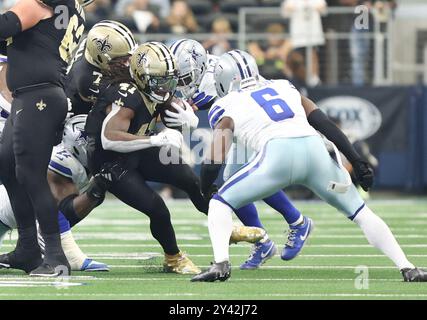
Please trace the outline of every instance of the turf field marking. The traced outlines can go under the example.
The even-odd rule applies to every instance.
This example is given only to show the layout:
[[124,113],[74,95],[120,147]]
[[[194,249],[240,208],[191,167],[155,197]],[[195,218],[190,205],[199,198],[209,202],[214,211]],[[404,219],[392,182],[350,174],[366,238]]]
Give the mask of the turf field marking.
[[[79,246],[83,248],[136,248],[160,248],[159,244],[113,244],[109,243],[101,244],[91,244],[79,243]],[[309,244],[306,248],[373,248],[371,245],[365,244]],[[209,244],[179,244],[179,246],[183,248],[187,247],[202,248],[209,248],[213,247]],[[427,248],[427,244],[401,244],[400,246],[403,248]],[[17,245],[15,243],[11,243],[8,241],[4,241],[7,242],[1,246],[4,247],[14,247]],[[244,245],[232,245],[231,248],[249,248],[249,243]]]
[[[321,265],[317,266],[309,265],[305,265],[283,266],[267,266],[263,265],[260,269],[282,270],[295,269],[323,269],[321,270],[330,269],[347,269],[354,270],[356,266],[343,266]],[[131,268],[135,269],[142,268],[157,268],[160,266],[155,264],[133,265],[111,264],[110,267],[113,268]],[[397,270],[397,268],[392,266],[369,266],[369,269],[382,269]],[[211,265],[198,265],[198,267],[203,268],[209,268]],[[238,269],[238,267],[233,267],[234,269]]]
[[[94,253],[86,252],[86,254],[92,258],[103,259],[103,260],[116,259],[129,260],[148,259],[156,257],[163,257],[162,253],[156,253],[146,252],[142,254],[136,253]],[[388,258],[384,255],[380,254],[300,254],[299,258],[357,258]],[[191,254],[190,257],[212,257],[212,254]],[[247,257],[249,254],[230,254],[230,257]],[[420,257],[425,258],[427,255],[421,254],[409,254],[408,257]]]
[[[187,296],[185,297],[201,296],[197,293],[181,292],[177,293],[55,293],[37,293],[33,296],[40,297],[99,297],[108,297],[119,298],[130,297],[128,298],[137,297],[176,297]],[[271,293],[269,294],[257,293],[257,297],[291,297],[289,298],[297,297],[304,298],[327,297],[331,298],[335,297],[338,298],[350,297],[383,298],[426,298],[427,294],[371,294],[367,293],[363,294],[345,293],[318,294],[314,293],[307,294],[297,293],[276,293],[278,294]],[[10,294],[4,293],[0,293],[0,296],[9,297],[28,297],[28,293],[16,293]],[[213,293],[205,292],[205,296],[209,297],[213,296],[224,297],[224,293]],[[253,297],[253,294],[239,293],[239,297]],[[229,294],[228,290],[226,294]]]
[[[354,282],[354,278],[296,278],[241,278],[233,277],[232,280],[237,281],[247,282],[248,280],[253,281],[268,281],[272,282],[279,281],[284,281],[288,282],[297,281],[323,282],[338,281],[343,282],[350,281]],[[132,278],[120,277],[113,277],[115,278],[107,277],[106,278],[100,277],[89,277],[91,278],[80,279],[86,281],[171,281],[171,278],[142,278],[136,277]],[[29,278],[21,277],[0,277],[0,281],[24,281]],[[372,279],[371,277],[370,281],[385,282],[402,282],[402,279]],[[188,278],[174,278],[173,281],[188,281]],[[31,278],[33,282],[37,282],[35,281]]]
[[69,287],[80,286],[84,285],[84,283],[80,283],[64,281],[33,281],[21,280],[17,280],[13,281],[9,280],[7,281],[0,281],[0,287],[51,287],[51,286],[59,288],[62,287]]

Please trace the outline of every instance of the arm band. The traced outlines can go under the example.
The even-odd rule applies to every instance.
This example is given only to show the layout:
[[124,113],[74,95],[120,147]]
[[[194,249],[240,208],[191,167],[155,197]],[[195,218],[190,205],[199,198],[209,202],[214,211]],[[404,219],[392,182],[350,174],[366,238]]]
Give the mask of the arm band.
[[76,197],[78,197],[78,195],[76,194],[72,194],[61,201],[58,207],[59,211],[64,215],[69,222],[71,227],[72,227],[82,220],[79,216],[78,218],[76,211],[75,211],[73,202]]
[[200,175],[201,183],[201,189],[203,194],[205,194],[216,180],[220,171],[222,164],[213,164],[203,163],[201,169]]
[[329,140],[334,143],[337,147],[351,163],[361,158],[348,139],[344,133],[319,109],[316,109],[309,114],[308,119],[309,124],[313,126],[317,130],[325,136]]
[[18,16],[13,12],[8,10],[5,14],[0,14],[0,40],[4,40],[10,37],[16,36],[18,34],[22,31],[22,26]]

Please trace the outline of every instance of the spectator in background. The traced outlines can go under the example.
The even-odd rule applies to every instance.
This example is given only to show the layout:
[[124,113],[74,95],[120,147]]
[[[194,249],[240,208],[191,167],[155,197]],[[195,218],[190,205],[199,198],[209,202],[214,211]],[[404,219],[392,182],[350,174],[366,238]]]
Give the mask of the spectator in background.
[[211,54],[219,56],[220,55],[235,48],[236,45],[234,41],[230,40],[230,37],[233,32],[231,26],[230,21],[223,17],[218,17],[213,21],[211,31],[213,33],[212,37],[203,43],[203,45]]
[[288,56],[292,49],[291,41],[283,38],[285,34],[285,29],[283,25],[279,23],[273,23],[267,26],[266,33],[268,33],[268,39],[264,44],[259,42],[252,42],[248,44],[248,50],[255,58],[261,70],[261,73],[272,77],[279,77],[284,75],[289,78],[291,74],[286,62]]
[[121,0],[116,4],[116,9],[118,14],[124,17],[132,18],[135,22],[138,31],[142,32],[146,32],[150,27],[151,31],[155,31],[159,28],[160,24],[160,20],[151,10],[150,4],[150,0]]
[[[368,35],[370,26],[362,27],[356,26],[355,21],[352,22],[350,34],[349,43],[351,62],[351,74],[352,84],[357,86],[361,86],[365,85],[367,76],[367,70],[368,66],[367,63],[369,60],[371,50],[370,45],[371,40]],[[343,6],[347,6],[354,7],[362,4],[368,6],[368,8],[371,8],[371,1],[351,0],[339,0],[339,3]]]
[[6,0],[2,1],[2,3],[0,3],[0,12],[4,12],[11,8],[18,0]]
[[[312,49],[312,58],[311,62],[312,66],[311,73],[311,78],[307,80],[308,85],[313,86],[319,84],[320,80],[319,75],[319,63],[318,54],[316,48],[318,46],[324,45],[325,39],[321,19],[321,14],[325,13],[327,8],[327,4],[325,0],[285,0],[282,4],[282,16],[290,18],[290,30],[292,45],[295,48],[304,49],[308,47]],[[306,55],[306,49],[301,53]]]
[[295,50],[291,52],[287,58],[287,65],[291,75],[288,79],[304,96],[308,96],[308,93],[306,79],[306,67],[304,57],[299,51]]
[[193,33],[198,31],[199,27],[197,22],[191,9],[186,1],[180,0],[175,0],[172,4],[170,15],[166,19],[171,32],[175,34],[180,34]]
[[[371,39],[368,34],[368,33],[372,31],[372,25],[369,25],[361,27],[353,23],[351,30],[350,43],[349,41],[350,48],[352,76],[352,81],[353,85],[362,86],[366,84],[367,80],[367,73],[368,67],[367,63],[371,55]],[[340,3],[345,6],[353,6],[362,5],[366,6],[369,10],[374,9],[377,11],[377,17],[380,23],[388,20],[393,10],[396,6],[396,2],[392,0],[371,1],[353,0],[340,0]]]
[[111,16],[113,12],[113,8],[112,1],[110,0],[97,0],[85,8],[85,13],[88,17],[88,19],[90,19],[94,21],[98,21],[107,19]]

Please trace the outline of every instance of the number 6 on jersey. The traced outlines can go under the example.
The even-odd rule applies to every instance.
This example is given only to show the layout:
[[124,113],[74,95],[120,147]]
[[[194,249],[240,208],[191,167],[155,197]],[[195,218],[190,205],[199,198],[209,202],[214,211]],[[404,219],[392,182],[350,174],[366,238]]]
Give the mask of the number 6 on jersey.
[[282,121],[286,119],[294,117],[294,113],[289,107],[287,103],[283,100],[279,98],[273,98],[279,95],[273,88],[267,87],[263,89],[252,93],[251,96],[257,103],[260,107],[261,106],[270,118],[272,120],[276,122]]

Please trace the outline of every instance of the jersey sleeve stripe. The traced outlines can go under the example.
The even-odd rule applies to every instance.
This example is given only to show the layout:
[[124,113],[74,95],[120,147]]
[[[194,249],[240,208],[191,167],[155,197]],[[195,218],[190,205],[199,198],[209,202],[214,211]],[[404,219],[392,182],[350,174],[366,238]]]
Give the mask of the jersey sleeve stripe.
[[216,105],[217,106],[213,106],[211,110],[209,110],[208,114],[208,118],[210,118],[214,112],[215,113],[218,109],[222,108],[220,106]]
[[51,160],[49,164],[49,169],[59,174],[68,178],[72,178],[72,171],[68,168],[67,168],[56,162],[52,160]]
[[214,97],[209,95],[207,95],[204,99],[200,101],[195,103],[196,106],[200,108],[201,107],[210,102]]
[[210,125],[212,129],[214,129],[221,116],[222,116],[225,111],[224,109],[221,109],[216,112],[216,114],[215,112],[209,120]]
[[196,97],[192,99],[193,101],[193,103],[197,103],[203,99],[205,98],[206,94],[204,92],[200,92]]

